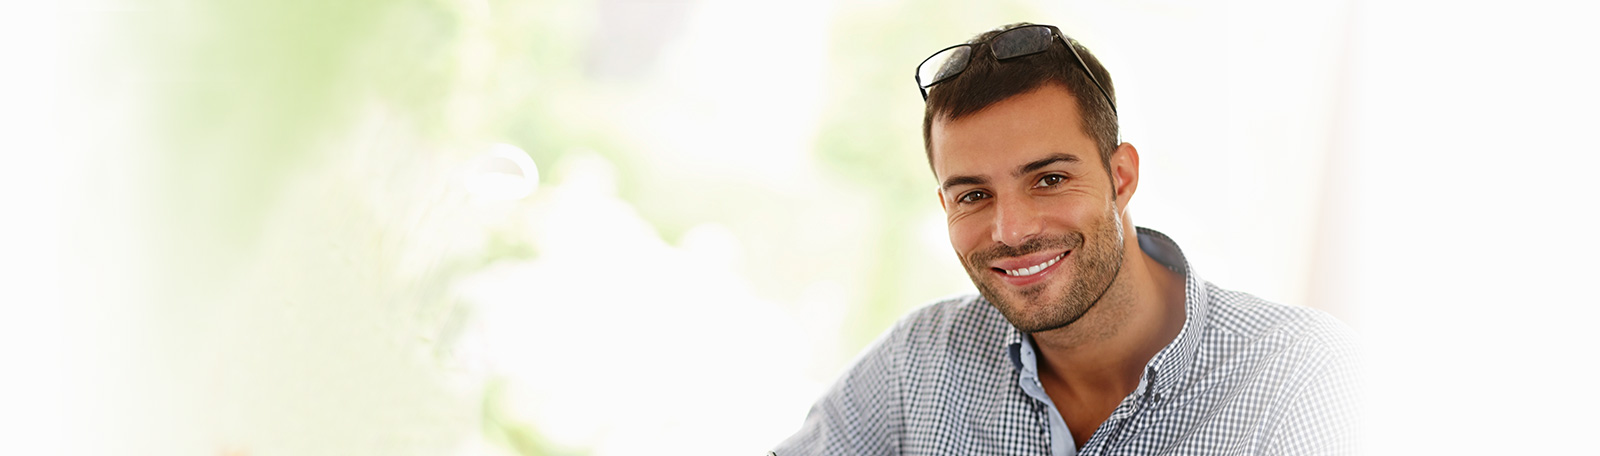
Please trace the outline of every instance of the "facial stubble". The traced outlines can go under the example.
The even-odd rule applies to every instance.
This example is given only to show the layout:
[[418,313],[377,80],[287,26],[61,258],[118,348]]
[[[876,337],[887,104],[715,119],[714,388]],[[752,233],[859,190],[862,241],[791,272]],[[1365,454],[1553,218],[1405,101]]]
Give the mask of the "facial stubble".
[[[1065,327],[1075,322],[1103,299],[1119,274],[1124,257],[1121,221],[1109,207],[1107,212],[1095,222],[1091,229],[1092,237],[1087,239],[1083,233],[1072,233],[1050,238],[1035,238],[1016,247],[997,245],[962,259],[963,264],[979,291],[1002,315],[1022,332],[1036,333]],[[1038,302],[1047,298],[1048,283],[1040,283],[1007,293],[1001,291],[1007,288],[987,265],[994,259],[1026,255],[1040,251],[1064,248],[1071,251],[1067,258],[1073,275],[1066,285],[1067,289],[1056,302]]]

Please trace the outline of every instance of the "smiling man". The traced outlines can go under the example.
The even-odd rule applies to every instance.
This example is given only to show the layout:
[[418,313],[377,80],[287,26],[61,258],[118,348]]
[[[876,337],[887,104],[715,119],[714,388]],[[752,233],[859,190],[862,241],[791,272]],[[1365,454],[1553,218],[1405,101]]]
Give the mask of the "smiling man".
[[812,409],[799,432],[778,446],[777,455],[1345,454],[1355,452],[1355,346],[1346,327],[1320,311],[1271,303],[1244,293],[1222,289],[1198,277],[1175,242],[1155,230],[1134,227],[1128,209],[1140,182],[1138,150],[1118,140],[1116,110],[1110,76],[1088,50],[1050,26],[1015,24],[937,52],[918,67],[917,80],[926,100],[924,140],[955,253],[981,293],[931,304],[910,314],[872,345]]

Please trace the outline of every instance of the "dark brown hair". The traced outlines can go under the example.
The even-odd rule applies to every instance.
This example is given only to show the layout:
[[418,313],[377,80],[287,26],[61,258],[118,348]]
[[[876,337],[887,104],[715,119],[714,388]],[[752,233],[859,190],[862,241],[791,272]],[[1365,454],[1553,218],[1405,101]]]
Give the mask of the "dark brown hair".
[[[1073,53],[1056,41],[1044,52],[998,62],[986,43],[995,36],[1013,28],[1034,25],[1029,23],[1016,23],[983,33],[967,41],[974,46],[968,66],[955,77],[929,88],[923,124],[925,152],[932,168],[931,126],[935,118],[951,121],[973,114],[1010,97],[1030,92],[1048,83],[1060,84],[1073,95],[1083,122],[1079,127],[1096,142],[1103,167],[1109,172],[1109,158],[1118,145],[1118,128],[1117,117],[1110,104],[1076,62]],[[1110,75],[1086,47],[1072,39],[1071,44],[1111,98],[1115,100],[1115,92]]]

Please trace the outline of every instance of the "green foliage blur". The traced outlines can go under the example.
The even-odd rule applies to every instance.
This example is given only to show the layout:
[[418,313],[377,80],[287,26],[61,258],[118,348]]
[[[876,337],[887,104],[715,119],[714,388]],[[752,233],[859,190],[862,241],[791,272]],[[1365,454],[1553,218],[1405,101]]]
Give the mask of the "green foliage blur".
[[[821,368],[834,371],[909,308],[970,287],[948,250],[929,249],[927,226],[943,226],[919,132],[922,106],[911,77],[914,65],[934,50],[1036,12],[1027,3],[841,2],[827,8],[821,111],[808,150],[816,181],[800,186],[763,185],[760,176],[729,175],[714,163],[659,164],[682,159],[648,143],[652,119],[630,114],[668,85],[656,81],[667,48],[693,24],[684,17],[714,2],[357,0],[290,2],[207,1],[132,2],[95,14],[99,30],[78,70],[108,81],[82,96],[122,102],[107,120],[135,125],[97,140],[107,158],[95,169],[108,196],[83,206],[125,227],[129,246],[94,255],[103,271],[126,274],[91,293],[120,297],[132,307],[104,311],[126,317],[128,347],[106,355],[137,353],[150,367],[123,383],[131,411],[186,403],[170,415],[207,424],[200,438],[177,447],[213,454],[240,447],[247,454],[431,454],[451,451],[464,436],[478,435],[517,455],[585,454],[589,450],[554,444],[504,403],[503,379],[463,376],[457,353],[474,317],[473,305],[451,292],[457,282],[494,264],[538,259],[542,248],[516,213],[538,204],[544,193],[484,210],[459,188],[457,169],[494,142],[516,145],[541,167],[542,190],[565,177],[561,163],[575,155],[597,155],[615,167],[616,193],[669,245],[706,223],[726,227],[741,243],[745,278],[758,296],[793,307],[815,282],[842,284],[842,337]],[[617,21],[618,10],[659,8],[655,36],[624,33],[640,22]],[[619,45],[644,49],[618,70],[597,69],[595,59]],[[171,449],[157,435],[127,438],[146,449]],[[748,153],[761,154],[768,144],[748,144]]]

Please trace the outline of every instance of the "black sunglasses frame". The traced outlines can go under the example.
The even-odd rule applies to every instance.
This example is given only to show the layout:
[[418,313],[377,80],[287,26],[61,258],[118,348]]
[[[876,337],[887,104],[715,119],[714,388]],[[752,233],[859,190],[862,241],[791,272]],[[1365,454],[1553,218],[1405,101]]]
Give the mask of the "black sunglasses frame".
[[[988,44],[986,47],[997,62],[1045,52],[1050,44],[1059,39],[1072,54],[1079,68],[1085,73],[1100,92],[1112,110],[1114,115],[1118,113],[1115,103],[1103,86],[1088,68],[1085,62],[1072,45],[1073,41],[1054,26],[1038,24],[1014,28],[1003,32],[986,41],[974,43],[963,43],[944,48],[932,54],[917,66],[917,71],[914,76],[924,101],[928,98],[928,88],[957,76],[965,70],[977,49],[977,45]],[[1028,51],[1002,59],[994,52],[992,43],[999,40],[1016,31],[1031,28],[1046,28],[1053,35],[1046,45],[1036,50]],[[946,52],[963,47],[971,48],[959,68],[936,80],[923,84],[921,77],[923,67],[936,57]]]

